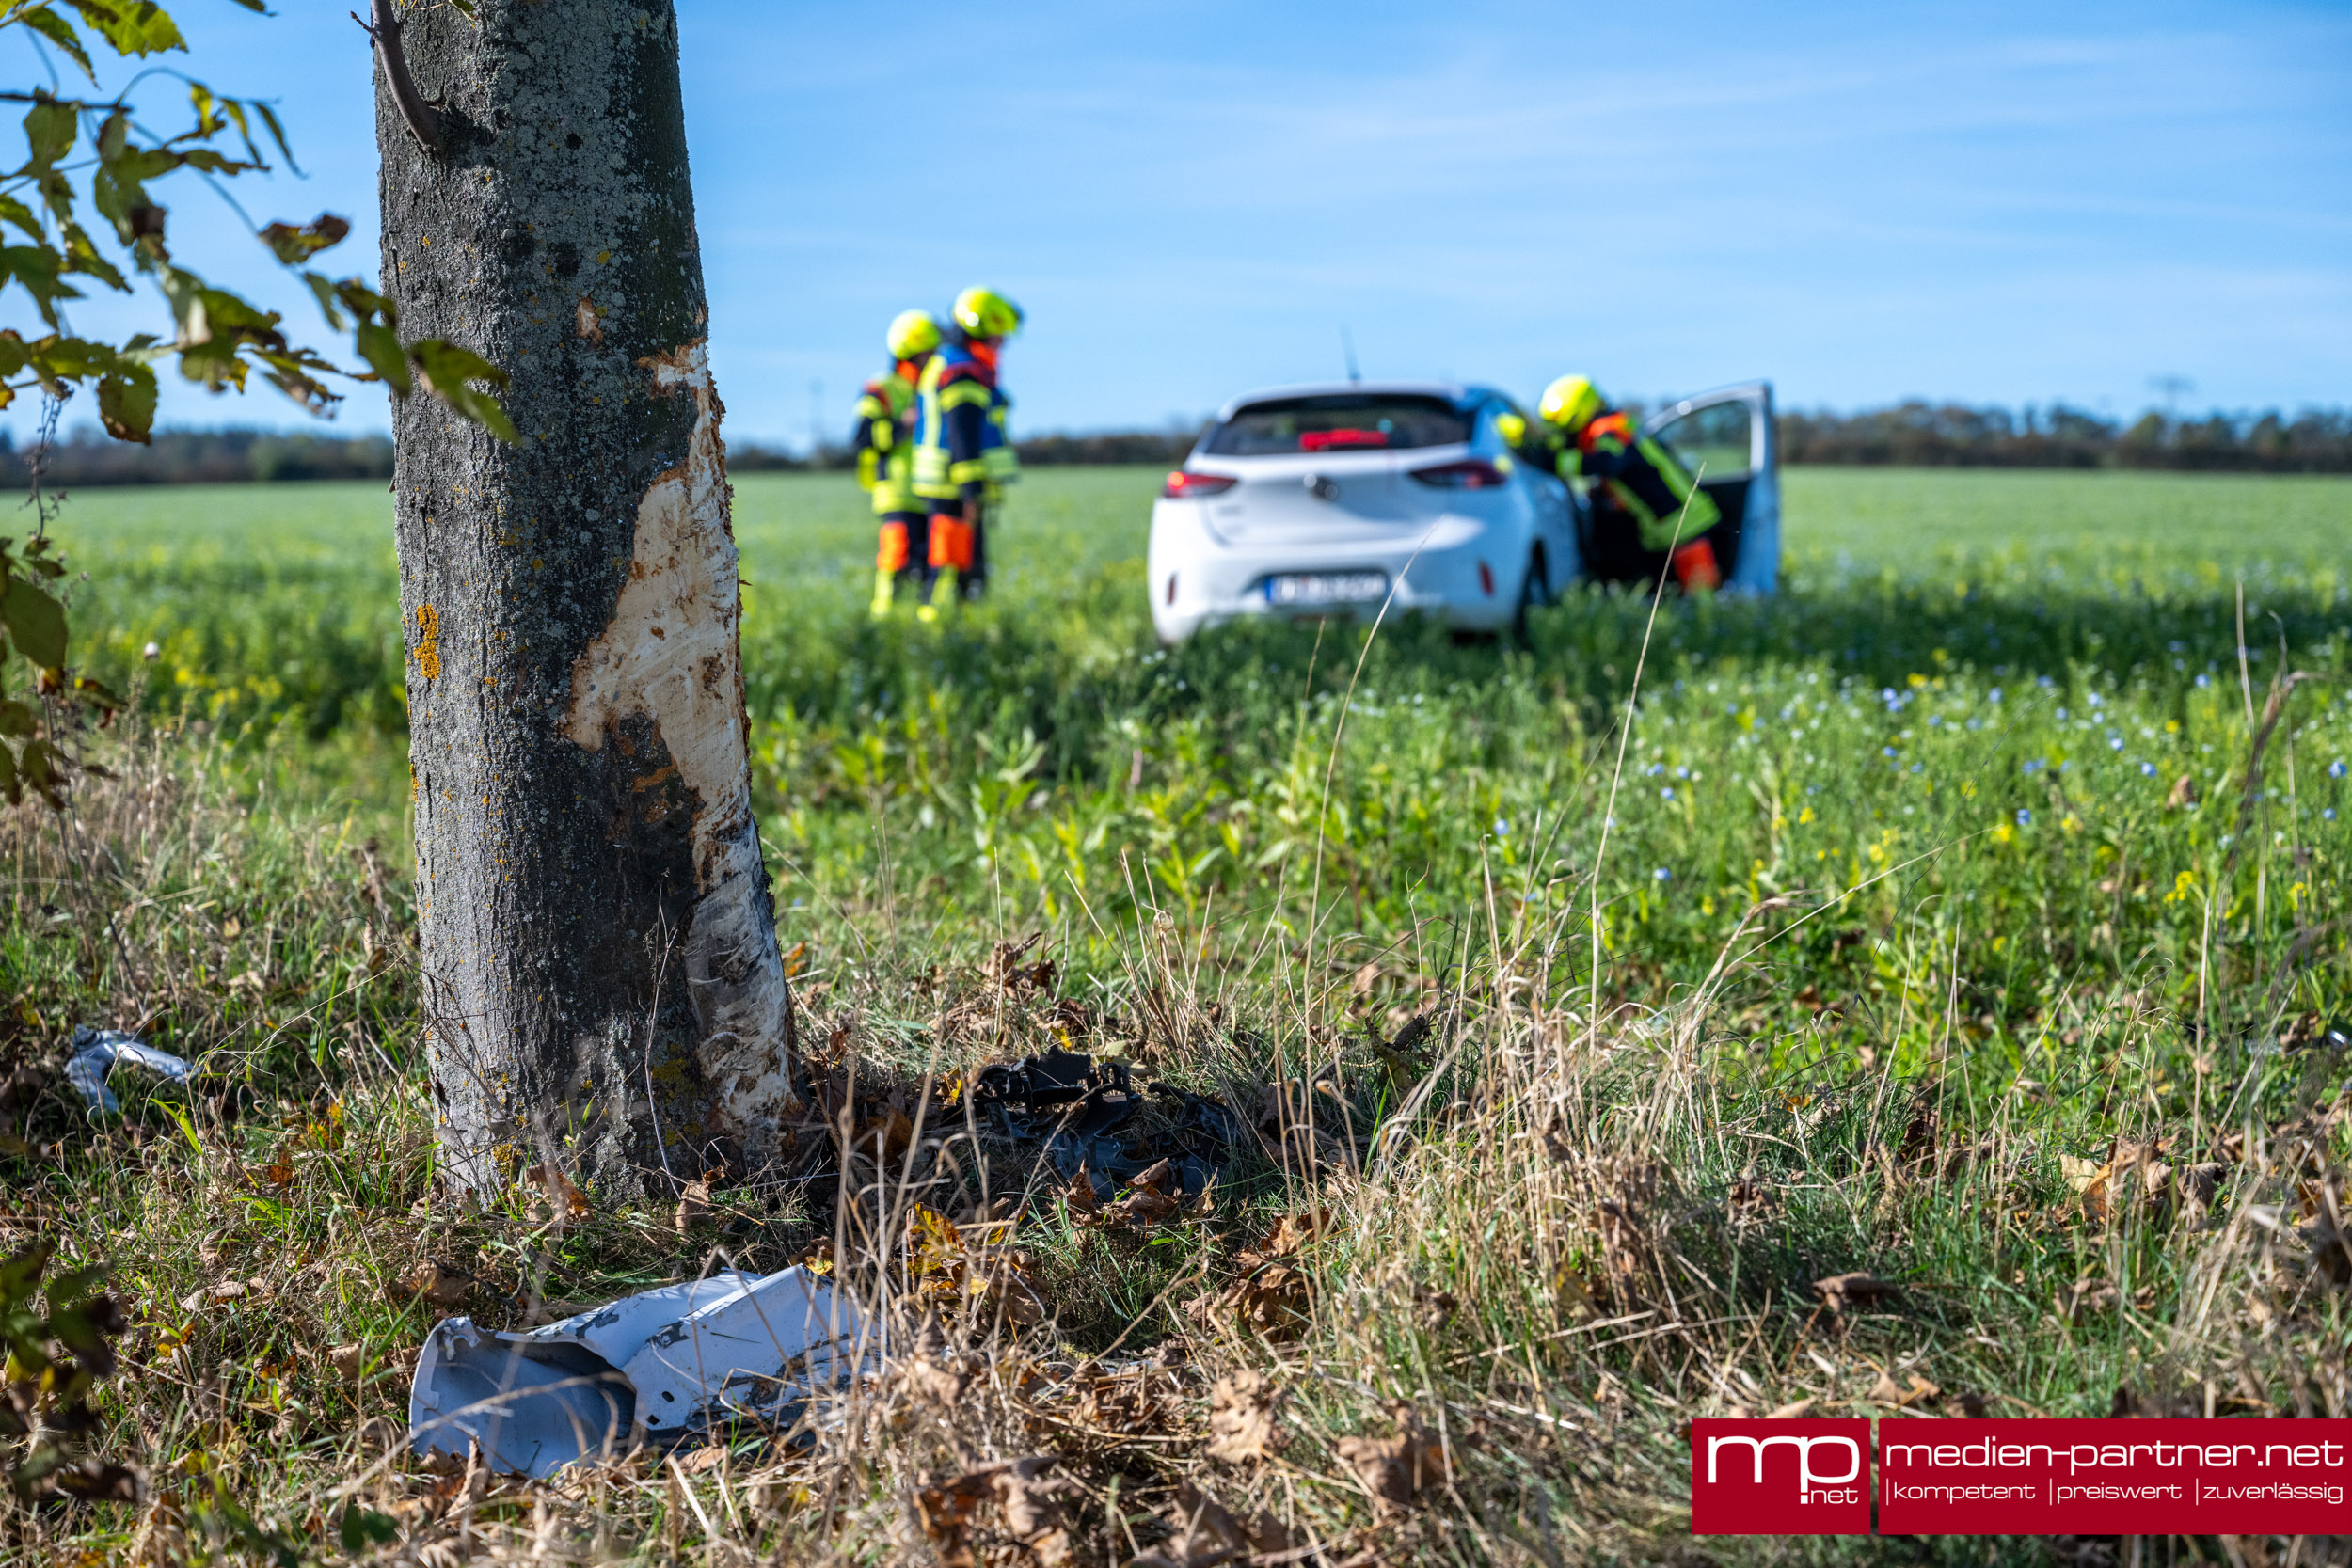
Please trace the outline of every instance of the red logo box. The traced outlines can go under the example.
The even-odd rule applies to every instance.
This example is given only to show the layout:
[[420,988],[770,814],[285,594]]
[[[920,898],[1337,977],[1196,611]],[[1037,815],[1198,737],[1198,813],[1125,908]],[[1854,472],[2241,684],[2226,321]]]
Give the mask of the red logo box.
[[1870,1424],[1866,1418],[1775,1419],[1708,1418],[1692,1421],[1692,1531],[1700,1535],[1865,1535],[1871,1532]]
[[2352,1420],[2276,1418],[2172,1419],[1967,1419],[1890,1418],[1880,1421],[1878,1462],[1879,1531],[1890,1535],[2106,1534],[2352,1534]]

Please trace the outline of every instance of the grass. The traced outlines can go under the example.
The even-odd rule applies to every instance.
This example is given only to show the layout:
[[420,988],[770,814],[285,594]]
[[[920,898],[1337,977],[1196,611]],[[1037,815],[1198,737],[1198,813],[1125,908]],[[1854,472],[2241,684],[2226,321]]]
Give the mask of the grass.
[[[942,633],[863,616],[867,525],[844,481],[761,475],[738,483],[755,764],[783,932],[826,1092],[935,1128],[964,1123],[953,1073],[1063,1038],[1224,1100],[1262,1130],[1207,1212],[1122,1229],[1028,1180],[1034,1146],[917,1133],[898,1184],[830,1158],[792,1204],[719,1194],[713,1214],[453,1212],[434,1201],[408,965],[400,662],[385,501],[363,486],[86,493],[69,510],[78,632],[102,675],[140,686],[140,712],[65,821],[24,809],[0,841],[18,892],[0,932],[0,1080],[10,1083],[6,1234],[111,1260],[135,1322],[97,1449],[147,1466],[157,1501],[13,1517],[27,1548],[151,1551],[266,1529],[334,1556],[346,1506],[391,1520],[400,1553],[921,1559],[921,1494],[987,1460],[1054,1451],[1079,1561],[1122,1561],[1154,1548],[1186,1484],[1340,1560],[1578,1560],[1756,1553],[1689,1539],[1678,1423],[1733,1408],[2104,1414],[2116,1405],[2346,1415],[2344,1201],[2346,856],[2352,853],[2352,485],[2341,481],[1808,470],[1788,475],[1788,591],[1773,604],[1679,604],[1586,594],[1536,616],[1527,647],[1458,646],[1436,628],[1246,627],[1166,652],[1150,644],[1138,556],[1153,475],[1113,470],[1034,474],[1003,534],[996,598]],[[733,1258],[773,1268],[825,1240],[869,1297],[1041,1304],[1048,1323],[950,1322],[916,1362],[974,1383],[960,1401],[903,1369],[785,1448],[751,1442],[694,1471],[630,1465],[552,1488],[377,1464],[431,1316],[399,1283],[428,1257],[467,1268],[477,1319],[517,1319],[544,1295],[593,1300]],[[209,1069],[193,1100],[135,1098],[119,1125],[86,1125],[43,1068],[80,1021],[135,1025]],[[1256,1372],[1282,1398],[1280,1454],[1229,1461],[1205,1447],[1214,1386]],[[1404,1503],[1381,1500],[1362,1439],[1439,1445],[1449,1481]],[[984,960],[1035,931],[1058,966],[1046,989],[990,979]],[[978,1251],[983,1201],[1018,1189],[1017,1256]],[[1857,1269],[1906,1288],[1840,1313],[1812,1283]],[[928,1253],[901,1244],[917,1201],[965,1223]],[[1277,1217],[1322,1205],[1333,1223],[1279,1257]]]

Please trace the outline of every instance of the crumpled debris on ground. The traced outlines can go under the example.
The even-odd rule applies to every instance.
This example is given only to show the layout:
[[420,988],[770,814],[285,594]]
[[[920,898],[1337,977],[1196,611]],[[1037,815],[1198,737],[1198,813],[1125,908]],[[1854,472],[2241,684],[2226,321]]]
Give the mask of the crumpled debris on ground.
[[143,1067],[168,1081],[185,1083],[195,1074],[192,1064],[179,1056],[149,1045],[125,1031],[77,1026],[71,1038],[72,1054],[65,1068],[65,1076],[88,1105],[107,1115],[120,1112],[119,1101],[107,1086],[106,1078],[114,1066],[125,1061]]
[[409,1445],[420,1457],[438,1451],[464,1458],[477,1443],[492,1471],[544,1478],[568,1463],[626,1452],[644,1443],[667,1447],[723,1421],[746,1418],[781,1431],[811,1395],[844,1382],[875,1354],[855,1298],[801,1266],[763,1276],[728,1273],[643,1291],[528,1332],[491,1332],[460,1316],[437,1323],[420,1355],[409,1406]]
[[1110,1199],[1121,1184],[1166,1161],[1169,1163],[1179,1196],[1197,1197],[1217,1180],[1228,1153],[1244,1136],[1242,1121],[1222,1102],[1157,1080],[1148,1085],[1149,1098],[1160,1101],[1173,1126],[1148,1137],[1131,1129],[1148,1098],[1133,1088],[1128,1065],[1056,1048],[1043,1053],[982,1068],[974,1079],[975,1101],[993,1111],[1005,1134],[1019,1141],[1044,1141],[1044,1153],[1059,1176],[1074,1180],[1083,1170],[1099,1199]]

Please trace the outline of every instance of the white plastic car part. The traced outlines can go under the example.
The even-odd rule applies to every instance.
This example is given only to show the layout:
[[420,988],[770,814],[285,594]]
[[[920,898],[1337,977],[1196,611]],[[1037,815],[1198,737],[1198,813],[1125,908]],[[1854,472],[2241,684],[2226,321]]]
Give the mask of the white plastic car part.
[[622,1453],[643,1442],[665,1444],[732,1416],[781,1425],[807,1396],[846,1380],[868,1350],[855,1301],[803,1267],[760,1277],[731,1273],[648,1291],[541,1328],[516,1333],[484,1330],[465,1317],[445,1320],[433,1329],[420,1356],[410,1404],[410,1444],[419,1456],[439,1451],[463,1457],[476,1442],[493,1471],[542,1478],[574,1460]]

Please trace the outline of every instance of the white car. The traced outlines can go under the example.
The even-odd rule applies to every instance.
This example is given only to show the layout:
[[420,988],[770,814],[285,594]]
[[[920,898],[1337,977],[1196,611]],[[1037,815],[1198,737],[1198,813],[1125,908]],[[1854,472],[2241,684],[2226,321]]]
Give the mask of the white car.
[[[1597,534],[1592,510],[1562,481],[1515,458],[1496,421],[1520,410],[1493,388],[1436,383],[1347,382],[1267,390],[1227,404],[1153,506],[1147,570],[1154,627],[1163,642],[1177,642],[1207,624],[1251,615],[1307,617],[1424,611],[1463,631],[1505,631],[1558,589],[1580,579],[1654,582],[1665,562],[1604,526]],[[1769,384],[1758,383],[1669,404],[1645,428],[1681,451],[1725,514],[1712,537],[1730,590],[1771,593],[1777,579],[1779,507]]]

